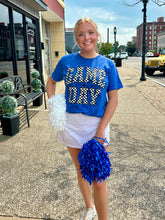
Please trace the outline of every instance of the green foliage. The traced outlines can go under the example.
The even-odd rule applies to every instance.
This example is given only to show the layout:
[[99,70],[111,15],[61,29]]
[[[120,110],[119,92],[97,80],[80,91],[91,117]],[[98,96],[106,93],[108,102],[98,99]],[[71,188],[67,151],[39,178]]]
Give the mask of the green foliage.
[[100,48],[99,53],[106,56],[111,52],[112,44],[110,43],[101,43],[103,44],[99,45]]
[[39,79],[35,79],[31,82],[31,86],[34,88],[33,92],[41,92],[41,88],[40,90],[41,85],[41,81]]
[[5,116],[11,117],[12,116],[17,114],[18,113],[16,109],[17,107],[17,102],[16,98],[13,97],[8,95],[8,94],[12,93],[14,89],[14,85],[13,82],[9,81],[10,80],[7,80],[3,81],[0,85],[0,89],[3,94],[7,94],[6,95],[5,97],[4,95],[0,101],[0,107],[2,110],[2,115]]
[[18,113],[16,109],[17,107],[17,102],[16,98],[12,97],[8,95],[6,96],[5,96],[1,99],[0,104],[0,106],[2,110],[2,115],[5,116],[11,117],[12,116],[17,114]]
[[122,45],[120,45],[118,49],[118,51],[125,51],[126,50],[126,46]]
[[131,57],[132,55],[136,50],[136,48],[134,44],[130,43],[130,45],[129,43],[126,50]]
[[40,90],[41,86],[41,80],[37,78],[40,76],[40,75],[38,71],[36,70],[35,70],[31,72],[32,79],[33,78],[35,79],[31,82],[31,86],[35,89],[32,90],[32,92],[42,92],[41,88]]
[[10,81],[10,80],[7,80],[3,81],[0,85],[0,91],[4,94],[9,94],[13,92],[14,86],[13,82]]
[[32,71],[31,74],[32,78],[36,78],[35,79],[39,77],[40,75],[40,73],[36,70]]

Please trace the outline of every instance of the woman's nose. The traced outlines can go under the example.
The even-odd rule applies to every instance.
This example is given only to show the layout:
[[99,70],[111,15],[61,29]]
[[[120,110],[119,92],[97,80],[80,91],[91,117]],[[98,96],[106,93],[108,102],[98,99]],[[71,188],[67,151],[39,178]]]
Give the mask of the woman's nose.
[[89,38],[89,34],[87,33],[85,33],[85,39],[88,39]]

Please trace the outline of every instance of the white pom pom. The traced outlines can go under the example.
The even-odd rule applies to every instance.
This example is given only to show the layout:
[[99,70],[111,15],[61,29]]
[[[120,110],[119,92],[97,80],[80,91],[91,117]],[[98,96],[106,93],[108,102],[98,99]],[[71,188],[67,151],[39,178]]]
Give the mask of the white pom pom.
[[65,94],[57,94],[55,97],[54,95],[50,98],[49,98],[47,103],[48,105],[49,110],[50,110],[49,114],[48,118],[49,116],[50,125],[54,128],[52,129],[60,131],[64,130],[66,122],[66,105]]

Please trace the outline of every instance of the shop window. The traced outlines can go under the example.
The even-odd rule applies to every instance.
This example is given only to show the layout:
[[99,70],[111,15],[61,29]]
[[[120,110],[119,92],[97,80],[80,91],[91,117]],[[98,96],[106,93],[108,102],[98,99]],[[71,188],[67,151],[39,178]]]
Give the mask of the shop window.
[[25,53],[24,38],[23,23],[23,19],[22,14],[19,13],[13,10],[13,18],[15,34],[15,45],[16,53],[17,67],[18,75],[20,75],[23,79],[24,82],[27,83],[26,70]]
[[11,42],[11,33],[10,29],[9,18],[8,7],[5,6],[0,3],[0,39],[0,78],[1,76],[6,74],[1,74],[2,72],[6,72],[7,75],[13,75],[13,66],[12,59]]

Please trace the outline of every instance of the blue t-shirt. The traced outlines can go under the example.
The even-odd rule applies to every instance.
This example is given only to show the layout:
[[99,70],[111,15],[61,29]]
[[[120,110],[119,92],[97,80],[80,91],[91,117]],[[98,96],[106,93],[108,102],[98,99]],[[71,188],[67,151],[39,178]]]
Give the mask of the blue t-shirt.
[[123,87],[121,80],[120,80],[118,72],[114,64],[111,60],[100,55],[94,58],[86,58],[82,57],[79,53],[72,53],[74,54],[66,55],[61,58],[56,67],[52,75],[53,80],[58,82],[64,80],[65,82],[66,111],[69,113],[81,113],[90,116],[102,117],[104,113],[106,107],[107,101],[107,92],[114,90],[119,89]]

